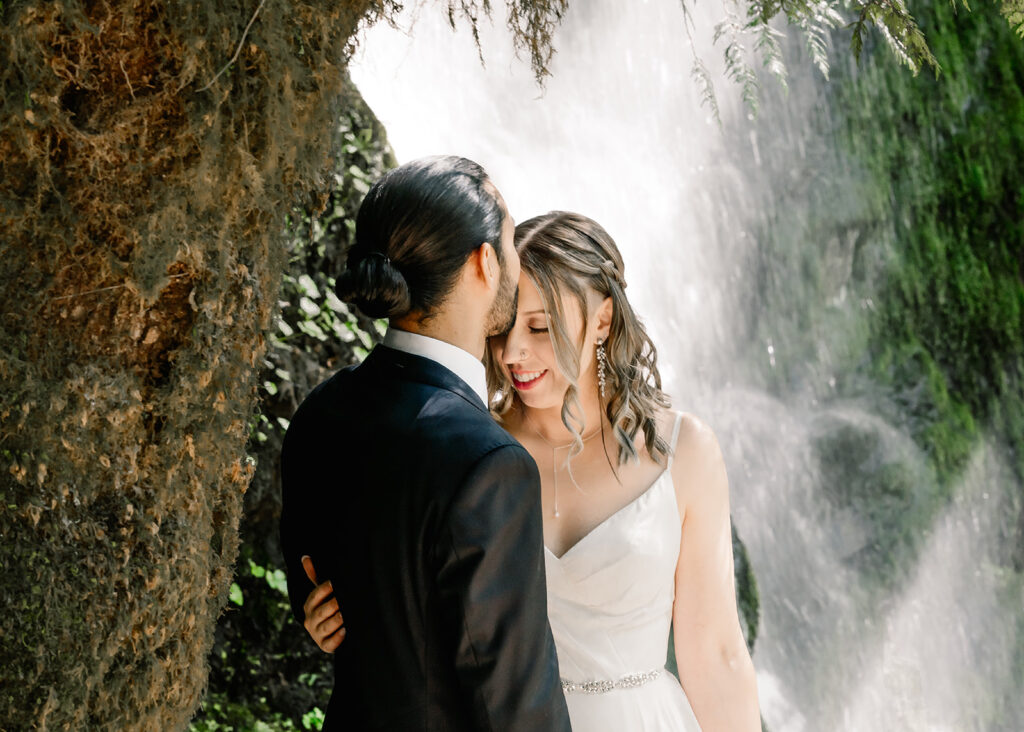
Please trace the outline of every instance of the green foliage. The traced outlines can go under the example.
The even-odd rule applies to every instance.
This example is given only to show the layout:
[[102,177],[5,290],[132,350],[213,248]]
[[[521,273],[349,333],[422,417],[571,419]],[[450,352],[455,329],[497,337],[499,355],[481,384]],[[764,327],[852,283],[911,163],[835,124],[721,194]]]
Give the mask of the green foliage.
[[[843,24],[844,13],[841,0],[747,0],[743,11],[735,1],[726,7],[726,16],[715,28],[714,43],[724,42],[723,53],[726,77],[738,85],[747,108],[756,116],[758,110],[759,84],[750,56],[759,57],[761,65],[785,87],[787,72],[779,39],[782,34],[770,25],[780,15],[803,36],[812,62],[825,78],[829,79],[829,53],[834,29]],[[914,19],[906,10],[901,0],[852,0],[856,18],[846,26],[852,29],[850,41],[852,51],[858,60],[863,52],[865,33],[870,25],[875,27],[897,58],[916,74],[924,64],[938,70],[937,63]],[[713,85],[696,56],[692,74],[700,81],[703,102],[718,116]],[[688,34],[690,31],[689,12],[684,0]],[[748,53],[748,44],[752,45],[754,53]],[[743,23],[738,19],[741,14],[745,16]]]
[[325,713],[318,706],[303,714],[298,724],[289,715],[270,709],[265,697],[240,703],[232,700],[224,693],[211,693],[202,704],[201,710],[202,718],[192,722],[188,732],[300,732],[304,730],[322,730]]
[[901,0],[869,0],[859,4],[857,18],[852,24],[851,46],[855,56],[859,60],[863,50],[863,35],[866,25],[870,23],[877,29],[896,58],[903,64],[910,68],[915,77],[923,64],[930,66],[938,73],[939,66],[916,22],[906,9]]
[[[741,25],[738,16],[731,10],[727,10],[726,18],[717,24],[714,31],[713,40],[716,44],[724,38],[726,43],[723,53],[726,63],[726,74],[729,79],[740,86],[743,99],[752,112],[756,113],[758,102],[758,84],[756,75],[752,67],[745,61],[746,49],[742,39],[744,29]],[[770,53],[775,50],[770,43],[766,46],[763,34],[757,39],[762,42],[756,46]],[[778,56],[772,59],[767,63],[777,63]]]
[[[758,110],[759,84],[751,57],[760,58],[760,64],[785,87],[787,74],[779,39],[783,35],[769,24],[781,15],[803,35],[812,62],[827,80],[830,75],[830,49],[836,28],[844,26],[850,31],[850,49],[858,62],[864,54],[867,35],[873,27],[896,59],[916,76],[922,67],[931,67],[938,76],[940,65],[918,23],[901,0],[746,0],[744,23],[739,22],[740,9],[736,1],[726,5],[725,17],[715,28],[714,43],[724,42],[723,54],[726,76],[740,87],[742,99],[755,116]],[[714,87],[702,61],[695,54],[691,74],[699,82],[702,100],[718,121],[719,115]],[[1002,0],[1000,11],[1013,29],[1024,39],[1024,0]],[[687,2],[683,0],[686,28],[692,46],[691,22]],[[959,2],[965,12],[971,10],[965,0]],[[958,0],[950,0],[954,11]],[[843,23],[852,12],[852,21]],[[748,45],[753,48],[753,54],[748,52]]]
[[868,166],[884,189],[897,242],[881,296],[872,345],[882,377],[900,391],[914,394],[911,412],[918,418],[914,435],[933,457],[942,477],[952,477],[963,466],[978,423],[1004,438],[1015,454],[1018,474],[1024,476],[1024,459],[1018,438],[1024,407],[1024,272],[1021,243],[1024,239],[1024,179],[1019,162],[1024,152],[1024,46],[987,5],[965,15],[940,2],[921,9],[922,22],[946,71],[942,77],[906,83],[883,64],[867,71],[840,95],[852,112],[850,127],[861,131],[849,139],[854,153]]

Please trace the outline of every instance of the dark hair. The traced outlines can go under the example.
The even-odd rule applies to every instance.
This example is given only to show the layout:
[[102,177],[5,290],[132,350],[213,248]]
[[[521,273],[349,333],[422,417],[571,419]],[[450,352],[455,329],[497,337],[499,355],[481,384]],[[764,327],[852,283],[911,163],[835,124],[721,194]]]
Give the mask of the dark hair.
[[412,161],[389,171],[370,188],[358,211],[356,225],[356,240],[348,254],[346,269],[338,280],[336,290],[341,300],[352,303],[369,317],[399,317],[415,311],[428,318],[455,286],[457,274],[473,251],[486,241],[494,245],[500,265],[502,258],[500,239],[505,213],[483,168],[475,162],[456,156],[432,156]]

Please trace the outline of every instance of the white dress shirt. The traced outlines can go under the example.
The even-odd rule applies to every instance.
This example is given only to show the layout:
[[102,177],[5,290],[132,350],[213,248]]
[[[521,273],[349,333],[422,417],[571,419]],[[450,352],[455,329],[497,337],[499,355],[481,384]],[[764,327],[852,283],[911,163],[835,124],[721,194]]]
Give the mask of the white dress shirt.
[[471,387],[479,396],[483,404],[487,406],[486,370],[482,362],[468,352],[452,344],[427,336],[389,327],[383,341],[383,345],[401,351],[433,360],[454,373]]

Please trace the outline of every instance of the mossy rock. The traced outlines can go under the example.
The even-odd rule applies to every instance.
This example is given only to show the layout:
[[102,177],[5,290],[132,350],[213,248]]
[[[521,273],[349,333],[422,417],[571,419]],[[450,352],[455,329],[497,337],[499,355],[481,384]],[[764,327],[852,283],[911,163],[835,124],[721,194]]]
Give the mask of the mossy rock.
[[813,449],[820,473],[820,486],[832,509],[830,519],[835,523],[831,534],[838,555],[857,569],[888,585],[898,580],[903,567],[912,566],[914,553],[936,514],[948,501],[948,489],[938,481],[925,455],[904,435],[880,419],[855,410],[834,409],[817,419],[813,426]]

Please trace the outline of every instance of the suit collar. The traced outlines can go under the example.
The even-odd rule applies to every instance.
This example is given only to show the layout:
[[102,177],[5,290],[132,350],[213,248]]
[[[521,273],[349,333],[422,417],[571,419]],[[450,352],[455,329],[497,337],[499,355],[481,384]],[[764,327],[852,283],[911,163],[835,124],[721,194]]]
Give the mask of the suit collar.
[[487,402],[486,372],[480,358],[453,344],[439,339],[389,326],[383,340],[383,345],[401,351],[433,360],[451,371],[472,388],[483,402]]
[[483,412],[488,413],[487,408],[475,390],[451,370],[432,359],[398,350],[378,343],[359,367],[389,372],[398,379],[427,384],[454,392]]

